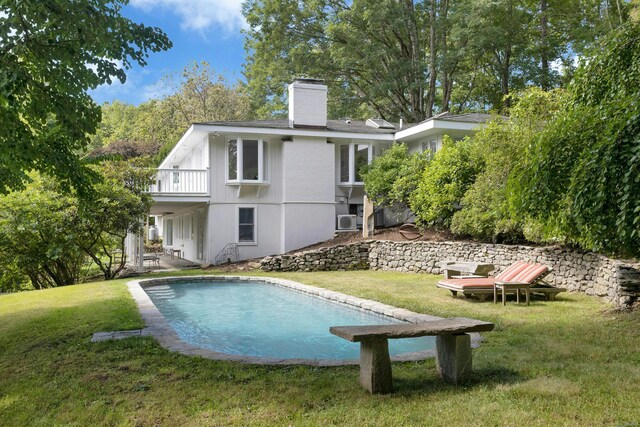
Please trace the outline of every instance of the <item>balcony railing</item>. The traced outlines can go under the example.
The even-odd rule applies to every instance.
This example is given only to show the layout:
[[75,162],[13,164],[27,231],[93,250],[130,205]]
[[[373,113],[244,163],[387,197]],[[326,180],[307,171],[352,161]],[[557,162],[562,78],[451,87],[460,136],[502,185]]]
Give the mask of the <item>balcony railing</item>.
[[156,178],[156,183],[150,187],[149,192],[155,194],[208,194],[208,169],[159,169]]

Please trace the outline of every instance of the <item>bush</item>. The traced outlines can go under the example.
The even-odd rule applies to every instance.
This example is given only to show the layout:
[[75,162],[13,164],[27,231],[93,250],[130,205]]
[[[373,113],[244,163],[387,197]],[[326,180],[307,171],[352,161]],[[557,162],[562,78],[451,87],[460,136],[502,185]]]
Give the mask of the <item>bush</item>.
[[399,209],[408,208],[410,196],[415,190],[420,177],[428,161],[425,153],[408,154],[408,147],[404,144],[394,144],[381,156],[374,159],[371,164],[365,167],[361,173],[367,195],[375,205]]
[[633,22],[623,26],[604,39],[597,48],[596,53],[577,70],[575,78],[569,88],[570,98],[558,116],[533,143],[526,153],[526,161],[516,170],[510,181],[512,204],[521,218],[530,217],[544,225],[544,237],[548,239],[557,238],[580,245],[584,249],[604,252],[625,256],[640,256],[640,131],[640,103],[637,98],[640,85],[640,25]]
[[[451,224],[451,229],[454,233],[468,235],[484,240],[513,242],[523,240],[523,220],[517,218],[509,208],[507,200],[507,181],[514,167],[525,158],[526,149],[542,130],[547,122],[556,115],[565,97],[564,91],[545,92],[537,88],[531,88],[519,95],[517,104],[510,111],[511,115],[509,121],[499,116],[472,137],[474,155],[482,157],[485,166],[463,197],[461,210],[454,214]],[[535,228],[532,223],[528,225],[527,230]]]
[[461,200],[469,187],[475,180],[478,173],[484,169],[484,160],[473,151],[474,146],[470,137],[457,142],[452,141],[449,137],[445,135],[442,149],[435,153],[433,159],[424,170],[417,187],[410,197],[410,206],[416,217],[417,223],[422,226],[434,226],[440,228],[448,228],[454,214],[460,207]]

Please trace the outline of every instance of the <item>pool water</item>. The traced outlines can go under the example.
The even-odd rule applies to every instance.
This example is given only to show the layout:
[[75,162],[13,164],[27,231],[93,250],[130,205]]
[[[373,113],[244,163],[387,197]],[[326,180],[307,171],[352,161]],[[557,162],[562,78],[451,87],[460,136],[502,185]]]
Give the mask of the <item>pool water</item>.
[[[264,282],[216,281],[215,282],[179,283],[146,287],[145,291],[182,340],[196,346],[228,354],[273,358],[343,360],[359,358],[359,343],[352,343],[329,333],[329,326],[379,324],[400,324],[405,322],[382,315],[363,311],[289,289]],[[435,347],[435,339],[431,337],[389,340],[390,355],[395,355],[430,350]]]

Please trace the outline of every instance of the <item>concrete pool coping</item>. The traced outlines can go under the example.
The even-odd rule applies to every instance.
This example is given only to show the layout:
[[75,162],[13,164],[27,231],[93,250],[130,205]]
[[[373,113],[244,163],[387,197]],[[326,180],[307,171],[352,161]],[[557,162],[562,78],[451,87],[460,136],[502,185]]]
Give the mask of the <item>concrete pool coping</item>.
[[[352,296],[318,287],[302,284],[291,280],[268,277],[236,276],[205,276],[180,276],[138,280],[131,281],[127,283],[128,288],[146,325],[141,336],[153,336],[164,349],[186,355],[200,357],[213,360],[231,361],[249,364],[272,365],[294,365],[327,366],[359,365],[359,360],[297,359],[274,358],[238,355],[224,353],[192,345],[181,339],[173,328],[154,304],[143,288],[147,287],[179,283],[235,281],[263,282],[311,295],[335,303],[405,321],[411,323],[417,323],[443,319],[439,317],[414,312],[374,301]],[[391,356],[391,360],[395,362],[417,361],[435,357],[435,349],[425,351]],[[482,338],[479,333],[470,333],[472,347],[477,347]]]

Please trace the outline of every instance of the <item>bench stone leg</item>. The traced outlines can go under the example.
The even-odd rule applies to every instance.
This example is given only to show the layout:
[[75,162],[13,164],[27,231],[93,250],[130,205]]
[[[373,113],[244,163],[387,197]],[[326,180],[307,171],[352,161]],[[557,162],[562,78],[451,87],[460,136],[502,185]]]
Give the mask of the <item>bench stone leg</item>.
[[471,340],[469,334],[461,334],[457,335],[440,335],[436,337],[436,365],[438,374],[446,381],[452,384],[456,385],[465,381],[470,377],[472,370],[472,363]]
[[362,341],[360,347],[360,384],[371,393],[389,393],[393,390],[391,365],[388,347],[388,340],[385,338],[381,339]]

